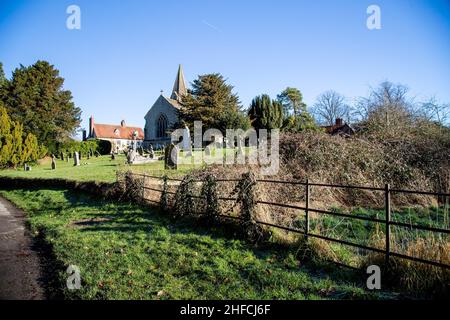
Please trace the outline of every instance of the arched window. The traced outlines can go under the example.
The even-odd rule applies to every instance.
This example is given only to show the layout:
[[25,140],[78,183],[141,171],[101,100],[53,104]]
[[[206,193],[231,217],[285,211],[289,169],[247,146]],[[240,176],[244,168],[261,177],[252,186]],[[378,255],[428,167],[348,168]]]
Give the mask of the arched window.
[[167,133],[166,133],[168,126],[168,122],[167,117],[163,114],[161,114],[158,119],[157,122],[156,131],[157,129],[157,138],[163,138],[167,136]]

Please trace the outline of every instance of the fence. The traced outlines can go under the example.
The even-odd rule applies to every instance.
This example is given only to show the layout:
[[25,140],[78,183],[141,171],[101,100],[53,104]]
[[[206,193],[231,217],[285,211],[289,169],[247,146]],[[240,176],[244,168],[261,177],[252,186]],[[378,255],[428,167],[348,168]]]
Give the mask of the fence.
[[[407,190],[391,188],[387,183],[384,188],[362,186],[316,183],[312,183],[307,180],[305,182],[295,181],[287,181],[263,179],[259,179],[256,183],[277,184],[290,184],[304,187],[305,201],[305,206],[300,206],[264,201],[257,201],[257,204],[282,207],[291,209],[300,210],[305,212],[305,227],[303,230],[256,220],[258,224],[276,228],[295,233],[302,234],[306,237],[312,237],[353,247],[374,252],[380,253],[385,255],[385,262],[388,264],[391,257],[396,257],[447,269],[450,269],[450,265],[435,261],[428,260],[411,256],[396,252],[391,250],[391,226],[395,226],[438,233],[450,234],[450,229],[445,229],[395,221],[391,220],[391,195],[395,193],[405,193],[435,196],[446,198],[450,196],[450,193],[442,193]],[[310,195],[312,187],[339,188],[377,191],[384,193],[384,206],[385,218],[381,219],[318,209],[310,207]],[[315,211],[315,213],[368,221],[385,225],[385,246],[384,250],[379,248],[359,244],[314,233],[310,231],[310,213]],[[144,181],[143,188],[149,190],[157,192],[163,192],[163,190],[147,187],[145,182],[147,178],[163,180],[163,177],[137,173],[133,173],[133,175],[143,177]],[[221,217],[230,219],[243,220],[239,216],[220,214]],[[238,179],[216,179],[217,182],[236,182],[241,181]],[[223,201],[236,201],[237,199],[230,197],[219,197],[218,200]],[[171,178],[167,178],[167,180],[181,182],[183,179]],[[195,182],[203,182],[203,180],[195,180]],[[169,194],[175,194],[175,192],[168,191]],[[193,197],[200,198],[199,196],[191,196]]]

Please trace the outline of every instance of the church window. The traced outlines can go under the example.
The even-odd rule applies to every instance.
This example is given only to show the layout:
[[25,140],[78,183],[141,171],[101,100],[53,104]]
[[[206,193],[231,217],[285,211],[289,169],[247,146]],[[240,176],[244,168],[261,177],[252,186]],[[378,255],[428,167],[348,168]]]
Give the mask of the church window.
[[167,117],[163,114],[161,114],[158,119],[157,122],[157,128],[156,126],[157,132],[157,138],[162,138],[167,136],[166,132],[168,128],[168,122]]

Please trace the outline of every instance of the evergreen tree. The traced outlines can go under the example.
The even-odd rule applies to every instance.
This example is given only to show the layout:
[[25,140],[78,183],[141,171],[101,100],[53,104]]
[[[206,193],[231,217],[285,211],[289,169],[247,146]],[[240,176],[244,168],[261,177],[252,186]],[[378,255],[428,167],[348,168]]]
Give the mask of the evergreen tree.
[[301,92],[296,88],[287,87],[282,93],[277,96],[277,99],[283,106],[285,117],[283,123],[283,130],[290,132],[298,132],[304,130],[314,130],[318,129],[318,127],[313,116],[309,113],[307,109],[307,105],[303,101],[303,97]]
[[306,109],[306,105],[303,101],[303,97],[301,91],[296,88],[287,87],[282,93],[277,96],[278,101],[282,104],[284,109],[285,115],[287,117],[291,115],[297,116]]
[[46,145],[54,153],[57,143],[65,140],[74,134],[75,130],[79,127],[81,110],[73,104],[71,92],[63,89],[64,79],[59,76],[59,71],[47,62],[43,61],[38,61],[34,65],[27,67],[21,66],[14,70],[11,80],[7,82],[4,99],[7,110],[12,120],[22,123],[25,131],[32,133],[37,137],[39,142]]
[[4,87],[3,86],[6,82],[7,80],[3,69],[3,65],[0,61],[0,87]]
[[249,117],[252,122],[252,126],[256,129],[270,129],[281,128],[283,121],[283,108],[281,104],[277,101],[272,100],[268,95],[264,94],[256,97],[252,100],[248,113]]
[[227,84],[222,75],[216,73],[212,74],[200,75],[192,84],[192,89],[188,90],[188,94],[182,97],[182,107],[179,113],[181,120],[192,129],[194,121],[202,121],[204,130],[211,128],[216,128],[220,130],[224,133],[226,129],[235,129],[239,128],[246,129],[250,123],[242,113],[238,96],[233,91],[233,86]]
[[25,141],[24,138],[23,125],[16,121],[12,121],[9,116],[6,109],[0,100],[0,168],[11,167],[15,167],[18,165],[22,165],[27,162],[33,162],[37,160],[46,153],[46,149],[38,144],[37,139],[33,134],[29,133],[26,136]]
[[4,72],[3,67],[3,65],[0,61],[0,100],[4,100],[6,87],[7,83],[7,79]]

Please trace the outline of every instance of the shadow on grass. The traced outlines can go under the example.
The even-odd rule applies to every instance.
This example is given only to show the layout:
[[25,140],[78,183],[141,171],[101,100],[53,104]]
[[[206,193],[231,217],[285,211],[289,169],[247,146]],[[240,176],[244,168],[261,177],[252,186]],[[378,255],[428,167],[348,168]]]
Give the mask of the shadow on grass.
[[[273,243],[266,243],[256,246],[239,237],[239,227],[231,223],[223,222],[219,225],[208,225],[203,221],[190,218],[181,218],[176,221],[157,208],[149,207],[141,207],[135,204],[107,201],[80,191],[75,191],[58,188],[46,188],[46,190],[64,191],[62,201],[47,201],[44,207],[32,210],[32,214],[53,211],[60,214],[63,210],[72,209],[76,211],[80,219],[70,222],[71,227],[79,228],[79,232],[134,233],[151,233],[157,226],[164,226],[170,235],[185,234],[192,234],[194,237],[180,237],[176,238],[177,243],[195,250],[201,250],[203,246],[212,246],[212,242],[204,241],[195,236],[207,236],[214,240],[229,241],[240,241],[236,243],[225,243],[225,245],[236,245],[236,249],[250,250],[258,260],[266,260],[274,256],[281,266],[282,261],[292,255],[296,255],[295,248]],[[306,272],[317,279],[330,279],[338,283],[363,283],[363,279],[360,274],[353,271],[339,268],[334,265],[319,265],[306,260],[301,262],[295,267],[287,267],[294,272]],[[37,240],[40,247],[44,248],[44,259],[43,263],[46,273],[43,277],[48,284],[44,287],[49,288],[47,295],[55,300],[62,297],[62,282],[56,275],[65,268],[52,254],[52,246],[45,242],[45,235]],[[70,215],[70,210],[63,215]],[[250,277],[247,273],[242,277]],[[37,186],[34,190],[41,190]]]

